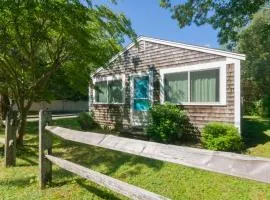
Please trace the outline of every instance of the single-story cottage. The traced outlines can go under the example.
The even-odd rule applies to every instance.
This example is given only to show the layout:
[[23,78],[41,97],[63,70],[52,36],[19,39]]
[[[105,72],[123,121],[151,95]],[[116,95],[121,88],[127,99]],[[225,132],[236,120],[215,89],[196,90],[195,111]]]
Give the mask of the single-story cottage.
[[93,82],[100,90],[89,89],[90,100],[89,105],[89,109],[98,123],[110,127],[119,127],[128,128],[145,126],[148,120],[148,111],[152,104],[159,103],[170,102],[184,107],[187,111],[192,123],[200,129],[209,122],[213,121],[231,123],[240,129],[241,117],[240,71],[241,65],[240,61],[245,59],[245,55],[221,50],[152,38],[146,37],[140,37],[136,40],[138,44],[132,43],[110,60],[108,68],[99,68],[92,76]]

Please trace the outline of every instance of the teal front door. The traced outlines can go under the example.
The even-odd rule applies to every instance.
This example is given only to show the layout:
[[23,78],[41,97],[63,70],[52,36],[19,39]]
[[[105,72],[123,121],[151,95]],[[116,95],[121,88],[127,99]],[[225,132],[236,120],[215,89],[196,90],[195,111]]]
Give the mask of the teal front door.
[[131,94],[131,111],[132,117],[131,115],[132,121],[132,125],[135,126],[145,126],[148,120],[148,111],[151,106],[151,82],[150,78],[152,78],[148,75],[143,75],[145,76],[133,76],[131,80],[132,82],[131,87],[132,85]]

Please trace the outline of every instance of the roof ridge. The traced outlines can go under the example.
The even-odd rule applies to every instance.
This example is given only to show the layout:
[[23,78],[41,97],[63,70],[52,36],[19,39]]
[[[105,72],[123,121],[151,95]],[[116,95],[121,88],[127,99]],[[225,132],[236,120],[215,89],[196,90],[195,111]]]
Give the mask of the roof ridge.
[[[153,37],[146,36],[140,35],[137,39],[137,41],[142,40],[153,40],[160,41],[164,42],[177,44],[182,45],[197,47],[197,48],[213,50],[219,51],[230,54],[233,54],[245,56],[245,55],[240,53],[234,52],[227,50],[220,49],[218,48],[208,47],[200,45],[199,45],[188,43],[175,41],[162,39]],[[131,44],[134,42],[129,43]]]

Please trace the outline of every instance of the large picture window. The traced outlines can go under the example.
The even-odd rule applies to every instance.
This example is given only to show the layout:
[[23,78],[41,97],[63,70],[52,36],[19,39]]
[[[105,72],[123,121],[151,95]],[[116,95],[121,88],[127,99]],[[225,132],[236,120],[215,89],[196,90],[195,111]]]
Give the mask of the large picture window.
[[101,103],[112,104],[123,103],[123,89],[122,80],[110,80],[106,81],[100,81],[95,83],[95,85],[97,88],[95,91],[95,103]]
[[171,73],[164,74],[164,99],[165,101],[177,104],[180,103],[215,103],[219,102],[220,98],[219,69],[210,69],[208,70],[190,71]]
[[191,99],[190,97],[191,102],[218,102],[219,100],[219,71],[220,70],[216,69],[214,70],[198,71],[194,72],[190,72],[190,87]]

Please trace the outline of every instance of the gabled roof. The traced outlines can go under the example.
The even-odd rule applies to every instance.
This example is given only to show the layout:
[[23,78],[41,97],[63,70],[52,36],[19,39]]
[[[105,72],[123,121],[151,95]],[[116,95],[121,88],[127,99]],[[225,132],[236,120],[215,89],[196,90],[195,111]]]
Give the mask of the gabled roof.
[[[170,41],[159,39],[149,37],[141,36],[137,38],[137,42],[144,41],[160,44],[176,47],[191,50],[207,53],[236,59],[241,60],[245,60],[246,56],[243,54],[235,53],[218,49],[205,47],[201,46],[188,44],[177,42]],[[112,62],[120,56],[125,52],[132,48],[134,45],[135,47],[135,42],[132,42],[127,46],[120,52],[113,57],[109,62],[110,63]],[[98,73],[102,68],[99,68],[94,74]]]
[[[138,42],[143,41],[154,42],[152,43],[162,44],[170,46],[182,48],[186,49],[193,50],[206,53],[218,55],[226,57],[233,58],[241,60],[245,60],[245,55],[243,54],[235,53],[218,49],[205,47],[196,45],[187,44],[178,42],[174,42],[165,40],[148,37],[142,36],[141,36],[137,38],[137,40]],[[120,55],[134,46],[136,44],[133,42],[126,47],[119,53],[110,60],[110,62],[111,62]]]

